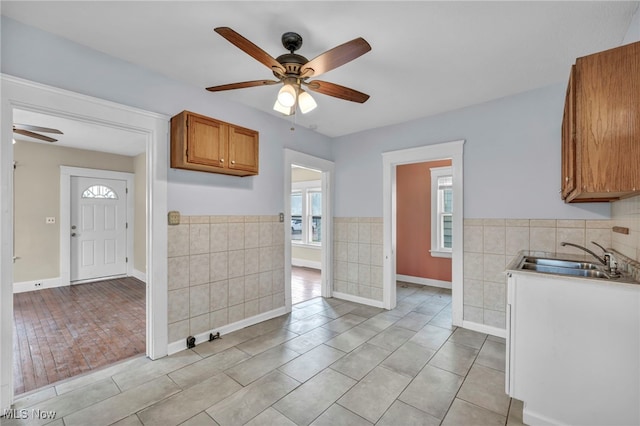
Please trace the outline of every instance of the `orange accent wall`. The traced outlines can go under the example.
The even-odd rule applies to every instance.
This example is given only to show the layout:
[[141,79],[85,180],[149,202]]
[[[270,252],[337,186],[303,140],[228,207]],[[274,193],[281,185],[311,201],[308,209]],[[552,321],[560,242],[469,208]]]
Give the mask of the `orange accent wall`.
[[451,160],[441,160],[437,161],[402,165],[396,167],[396,189],[397,201],[396,208],[397,216],[396,265],[398,274],[451,282],[452,267],[451,258],[432,257],[429,252],[431,244],[431,187],[430,168],[451,166]]

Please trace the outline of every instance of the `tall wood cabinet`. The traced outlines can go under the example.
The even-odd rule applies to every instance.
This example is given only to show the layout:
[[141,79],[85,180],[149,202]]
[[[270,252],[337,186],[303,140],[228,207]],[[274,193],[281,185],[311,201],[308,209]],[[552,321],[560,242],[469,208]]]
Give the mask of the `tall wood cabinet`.
[[612,201],[640,193],[640,41],[580,58],[572,68],[567,90],[562,128],[562,198],[567,202]]
[[240,176],[257,175],[259,170],[259,132],[187,111],[183,111],[171,119],[171,167],[183,169]]

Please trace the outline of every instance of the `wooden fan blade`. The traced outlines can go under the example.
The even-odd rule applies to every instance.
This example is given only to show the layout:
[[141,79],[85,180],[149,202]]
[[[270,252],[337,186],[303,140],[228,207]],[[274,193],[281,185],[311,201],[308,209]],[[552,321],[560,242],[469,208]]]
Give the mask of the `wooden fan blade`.
[[27,130],[19,129],[12,130],[16,133],[26,136],[42,140],[48,142],[55,142],[58,140],[47,136],[41,135]]
[[314,80],[306,85],[311,90],[315,92],[342,99],[354,102],[363,103],[369,99],[369,95],[347,87],[342,86],[337,84],[318,80]]
[[22,124],[17,124],[17,123],[12,126],[16,128],[24,130],[28,130],[38,132],[52,133],[59,134],[64,134],[60,130],[56,129],[37,126]]
[[274,80],[257,80],[253,81],[249,81],[215,86],[206,88],[206,90],[213,92],[220,91],[237,89],[244,88],[276,84],[281,82]]
[[307,77],[318,76],[347,63],[370,51],[371,47],[366,40],[360,37],[338,46],[321,54],[315,58],[303,65],[300,71],[301,75]]
[[228,27],[218,27],[213,30],[219,34],[240,49],[255,59],[269,68],[273,71],[277,70],[282,74],[284,74],[285,70],[283,66],[273,57],[259,47],[244,37]]

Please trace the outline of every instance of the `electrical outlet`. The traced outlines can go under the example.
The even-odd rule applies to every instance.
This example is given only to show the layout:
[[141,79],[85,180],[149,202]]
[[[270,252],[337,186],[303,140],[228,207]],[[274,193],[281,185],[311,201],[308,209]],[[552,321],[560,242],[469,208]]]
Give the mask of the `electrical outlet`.
[[55,224],[55,217],[46,217],[46,224]]

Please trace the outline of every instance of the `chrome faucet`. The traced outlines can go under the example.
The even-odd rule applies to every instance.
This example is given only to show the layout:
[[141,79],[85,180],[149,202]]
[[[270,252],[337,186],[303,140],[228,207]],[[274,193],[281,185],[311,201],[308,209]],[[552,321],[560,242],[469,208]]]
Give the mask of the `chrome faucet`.
[[603,257],[598,256],[597,254],[590,250],[580,245],[568,242],[561,242],[561,246],[572,246],[580,249],[590,254],[605,266],[606,266],[607,271],[613,275],[618,275],[617,268],[618,264],[613,254],[605,249],[604,247],[597,243],[593,241],[590,242],[603,250]]

